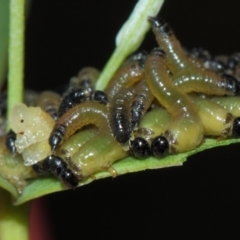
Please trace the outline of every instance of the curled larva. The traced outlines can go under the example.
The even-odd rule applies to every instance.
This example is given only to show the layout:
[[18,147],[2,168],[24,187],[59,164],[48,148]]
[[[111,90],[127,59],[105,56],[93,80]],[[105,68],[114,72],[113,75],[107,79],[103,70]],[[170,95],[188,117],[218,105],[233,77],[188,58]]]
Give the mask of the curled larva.
[[10,120],[9,118],[11,128],[17,135],[15,143],[16,148],[18,153],[22,153],[25,165],[31,165],[43,159],[51,153],[50,147],[48,143],[48,139],[51,131],[55,123],[51,116],[39,107],[28,107],[24,104],[20,103],[13,107],[10,113]]
[[101,131],[109,131],[108,124],[106,124],[107,120],[107,110],[106,106],[98,103],[89,101],[90,102],[85,102],[74,107],[70,109],[60,118],[59,118],[52,131],[49,138],[49,142],[51,146],[52,150],[54,150],[61,144],[78,130],[85,126],[89,125],[93,125],[97,127]]
[[172,120],[167,131],[165,131],[164,135],[169,142],[169,153],[179,152],[183,152],[191,150],[197,147],[201,142],[203,138],[203,126],[195,107],[187,95],[182,93],[173,83],[167,72],[167,68],[165,56],[164,52],[160,49],[154,49],[148,57],[145,63],[145,76],[149,87],[153,94],[158,100],[163,107],[171,114]]
[[71,168],[80,179],[90,176],[95,173],[102,171],[109,171],[113,176],[117,174],[111,167],[114,162],[123,158],[127,156],[128,152],[124,151],[121,145],[113,138],[112,134],[108,131],[101,131],[97,136],[91,139],[85,144],[73,155],[69,164]]
[[136,62],[122,67],[118,70],[110,81],[105,91],[108,97],[109,101],[111,101],[113,97],[117,95],[122,89],[127,88],[134,85],[134,84],[142,79],[144,75],[144,70],[142,64],[143,63]]
[[175,85],[179,87],[182,91],[187,92],[197,92],[214,95],[235,95],[240,93],[240,85],[236,79],[230,75],[224,74],[221,77],[214,72],[196,66],[199,64],[194,63],[186,54],[181,46],[180,42],[176,38],[173,32],[168,24],[164,20],[156,18],[149,17],[150,23],[151,21],[153,31],[156,37],[156,39],[160,47],[165,51],[166,57],[167,65],[173,75],[172,77]]

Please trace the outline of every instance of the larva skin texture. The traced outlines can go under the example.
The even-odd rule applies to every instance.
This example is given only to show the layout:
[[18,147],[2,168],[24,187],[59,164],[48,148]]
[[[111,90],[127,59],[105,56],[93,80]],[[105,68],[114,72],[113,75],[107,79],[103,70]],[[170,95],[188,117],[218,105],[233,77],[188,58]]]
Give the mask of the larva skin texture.
[[98,129],[94,128],[90,128],[81,131],[75,134],[65,141],[60,147],[57,151],[57,155],[63,158],[67,161],[70,160],[73,155],[73,154],[77,152],[81,146],[91,139],[95,137],[98,133]]
[[45,91],[40,94],[39,95],[37,101],[37,106],[41,107],[44,111],[50,114],[54,120],[57,120],[57,115],[58,109],[60,105],[61,100],[61,96],[58,94],[54,92],[50,91]]
[[130,115],[131,108],[129,103],[132,102],[133,95],[134,89],[130,88],[127,88],[122,90],[115,96],[114,96],[109,104],[108,111],[109,124],[114,137],[119,143],[123,143],[127,142],[130,138],[132,130],[131,120]]
[[224,98],[218,97],[214,97],[210,98],[211,101],[216,103],[223,107],[224,108],[234,116],[240,116],[240,97],[234,96],[232,97],[228,97]]
[[234,118],[232,114],[230,113],[225,109],[219,105],[213,102],[212,102],[208,99],[203,99],[196,95],[191,95],[190,98],[197,108],[197,111],[203,124],[204,128],[204,135],[207,136],[212,136],[225,138],[231,136],[232,136],[232,129]]
[[170,27],[164,20],[151,17],[149,17],[150,23],[151,22],[153,31],[156,37],[156,39],[159,45],[166,53],[167,65],[173,75],[172,77],[175,85],[179,87],[183,92],[199,92],[208,94],[219,95],[235,95],[240,93],[240,88],[239,84],[234,77],[231,77],[225,74],[221,77],[214,72],[201,68],[196,66],[202,64],[191,61],[182,48],[180,42],[176,38]]
[[51,146],[52,150],[54,150],[62,143],[72,135],[78,130],[85,126],[90,125],[90,124],[95,126],[102,132],[106,131],[110,131],[107,122],[107,110],[106,106],[95,102],[84,102],[84,103],[77,105],[69,110],[60,118],[58,120],[50,135],[49,142]]
[[25,165],[31,165],[43,159],[51,153],[50,145],[48,143],[48,139],[51,131],[55,123],[51,116],[38,107],[28,107],[24,104],[20,103],[15,105],[12,109],[10,113],[10,119],[9,119],[12,130],[16,133],[17,137],[15,143],[16,148],[18,153],[22,153]]
[[167,53],[166,58],[167,63],[168,67],[173,74],[183,71],[186,69],[195,67],[195,63],[191,61],[182,48],[180,43],[176,38],[172,30],[165,20],[161,19],[159,19],[156,17],[150,17],[148,18],[152,26],[152,29],[155,35],[157,41],[160,47],[161,48]]
[[59,118],[64,114],[71,108],[85,101],[86,101],[86,97],[85,92],[83,89],[79,88],[79,89],[74,90],[64,97],[61,102],[57,113],[58,117]]
[[145,80],[146,79],[142,79],[137,85],[135,89],[136,89],[132,102],[131,109],[131,123],[133,127],[133,129],[138,126],[139,123],[141,119],[145,114],[147,110],[151,105],[154,99],[154,96],[150,90]]
[[191,150],[195,148],[201,143],[203,136],[203,126],[195,108],[188,96],[184,94],[174,85],[167,72],[167,67],[166,63],[165,54],[159,49],[155,49],[148,57],[145,63],[145,74],[146,80],[153,94],[158,100],[163,107],[169,112],[172,118],[172,121],[167,131],[165,131],[164,135],[169,142],[170,149],[169,150],[170,153],[179,152],[183,152]]
[[139,127],[138,125],[139,130],[135,133],[135,136],[142,137],[144,137],[146,139],[152,139],[159,135],[163,134],[168,128],[169,125],[171,121],[171,117],[169,113],[164,108],[160,107],[158,107],[146,113],[140,122]]
[[114,172],[111,167],[113,163],[127,156],[128,152],[124,151],[121,145],[116,141],[112,135],[109,131],[102,131],[98,135],[91,139],[85,144],[73,155],[69,164],[71,168],[79,178],[79,179],[87,177],[100,171],[109,171],[114,177]]
[[105,92],[107,95],[110,102],[113,98],[115,96],[121,91],[121,89],[127,88],[134,85],[135,83],[140,81],[143,78],[144,74],[144,70],[140,63],[138,62],[131,64],[123,67],[118,70],[110,81],[106,89],[105,88]]
[[[229,95],[229,96],[234,95],[239,95],[239,85],[236,80],[236,79],[232,77],[229,75],[223,74],[222,77],[218,77],[215,73],[207,71],[203,71],[198,69],[186,69],[183,74],[179,72],[172,76],[175,85],[182,91],[186,93],[193,92],[204,93],[210,95],[216,95],[220,96]],[[215,75],[215,77],[213,76],[211,75]]]

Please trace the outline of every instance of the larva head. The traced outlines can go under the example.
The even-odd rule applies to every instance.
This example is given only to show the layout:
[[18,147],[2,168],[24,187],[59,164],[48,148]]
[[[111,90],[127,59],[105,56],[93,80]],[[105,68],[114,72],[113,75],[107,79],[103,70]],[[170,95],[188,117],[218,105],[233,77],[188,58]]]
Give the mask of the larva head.
[[167,154],[169,148],[169,144],[167,139],[163,136],[159,136],[155,138],[154,139],[152,142],[151,146],[151,150],[156,157],[161,157]]
[[236,117],[233,122],[232,137],[240,137],[240,117]]
[[150,152],[150,147],[147,141],[144,139],[140,137],[135,138],[133,141],[130,141],[130,145],[131,153],[135,156],[139,158],[145,158],[149,156],[150,156],[151,150]]
[[11,152],[11,153],[15,153],[17,150],[15,145],[16,135],[14,131],[12,130],[11,130],[7,133],[5,143],[7,147]]
[[159,33],[163,35],[170,36],[172,34],[172,30],[171,28],[165,20],[161,18],[155,17],[150,17],[149,15],[148,19],[150,22],[151,23],[154,34],[157,36],[158,33],[159,35]]

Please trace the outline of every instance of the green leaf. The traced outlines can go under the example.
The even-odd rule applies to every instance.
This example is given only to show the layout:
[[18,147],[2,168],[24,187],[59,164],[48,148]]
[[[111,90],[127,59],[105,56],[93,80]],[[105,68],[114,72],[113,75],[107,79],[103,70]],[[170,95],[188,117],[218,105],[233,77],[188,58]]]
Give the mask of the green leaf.
[[[239,139],[232,139],[224,140],[220,141],[211,139],[206,139],[204,143],[199,147],[191,151],[185,153],[181,153],[176,155],[170,155],[160,159],[153,157],[148,158],[144,160],[139,160],[133,157],[128,157],[117,162],[113,164],[113,168],[117,171],[118,175],[136,172],[145,170],[150,169],[156,169],[169,167],[176,166],[181,166],[187,159],[187,157],[197,153],[211,148],[218,147],[235,143],[239,143],[240,141]],[[18,205],[35,198],[51,193],[68,189],[57,179],[55,178],[41,178],[30,181],[21,195],[15,200],[15,205]],[[112,176],[109,172],[100,172],[91,177],[90,177],[83,182],[81,182],[79,186],[82,186],[91,183],[92,181]]]
[[[138,4],[142,3],[145,7],[142,14],[136,14],[138,7],[135,8],[135,17],[130,17],[131,21],[130,20],[124,25],[117,38],[117,47],[115,51],[107,64],[98,83],[98,88],[103,90],[108,81],[125,58],[129,54],[136,50],[143,38],[149,26],[147,26],[146,16],[151,15],[156,15],[157,11],[154,3],[158,3],[159,9],[163,1],[159,0],[146,1],[142,0]],[[204,143],[200,147],[188,152],[175,155],[170,155],[161,159],[157,159],[153,157],[148,158],[144,160],[140,160],[130,157],[120,160],[113,164],[113,167],[119,175],[150,169],[155,169],[176,166],[181,166],[186,161],[187,157],[202,151],[213,148],[240,142],[240,140],[234,139],[230,139],[221,141],[210,139],[206,139]],[[59,181],[59,180],[53,177],[37,178],[28,181],[26,186],[23,190],[22,194],[19,194],[14,185],[0,176],[0,186],[10,192],[15,199],[14,204],[19,205],[38,197],[51,193],[68,189]],[[98,172],[92,177],[87,178],[85,181],[81,182],[79,186],[85,185],[93,181],[111,176],[110,172]],[[146,22],[146,28],[140,33],[143,35],[133,38],[140,32],[139,28],[142,22]],[[152,3],[148,6],[154,6],[154,12],[149,12],[149,9],[143,4]],[[5,161],[10,161],[10,156],[7,156]],[[147,12],[143,12],[145,8]],[[130,26],[129,28],[125,26]]]

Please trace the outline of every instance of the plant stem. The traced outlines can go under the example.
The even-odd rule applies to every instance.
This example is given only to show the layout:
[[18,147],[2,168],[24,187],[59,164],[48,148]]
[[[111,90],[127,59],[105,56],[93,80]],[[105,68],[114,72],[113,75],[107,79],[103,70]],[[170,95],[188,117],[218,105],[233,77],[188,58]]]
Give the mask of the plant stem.
[[[11,109],[15,104],[22,101],[23,95],[23,79],[24,57],[24,34],[25,12],[24,14],[25,8],[25,0],[10,0],[10,23],[9,46],[9,63],[8,86],[8,116]],[[8,128],[9,130],[9,125]]]
[[100,90],[104,90],[108,82],[115,72],[120,66],[124,60],[128,56],[135,51],[136,51],[144,39],[145,35],[148,31],[150,29],[150,25],[147,20],[147,16],[156,16],[163,4],[164,0],[139,0],[129,18],[124,24],[117,35],[116,40],[116,47],[112,55],[107,63],[104,68],[96,84],[96,88]]
[[0,3],[0,14],[1,18],[0,25],[0,87],[2,86],[5,79],[6,70],[7,64],[7,51],[9,32],[9,1],[7,0],[1,0]]
[[20,206],[13,206],[10,194],[4,190],[0,188],[0,239],[3,240],[17,240],[19,239],[24,240],[28,240],[29,238],[29,220],[28,222],[29,210],[30,202],[24,204]]

